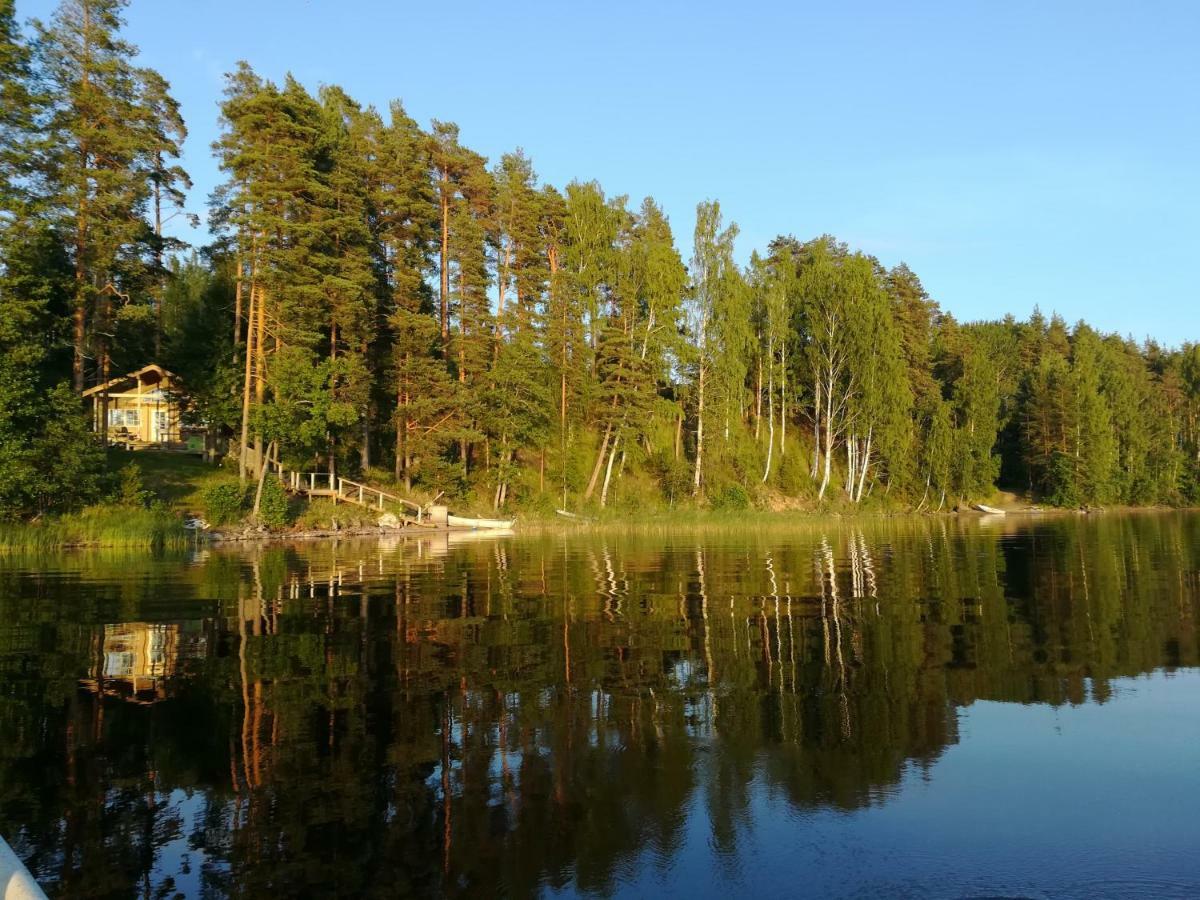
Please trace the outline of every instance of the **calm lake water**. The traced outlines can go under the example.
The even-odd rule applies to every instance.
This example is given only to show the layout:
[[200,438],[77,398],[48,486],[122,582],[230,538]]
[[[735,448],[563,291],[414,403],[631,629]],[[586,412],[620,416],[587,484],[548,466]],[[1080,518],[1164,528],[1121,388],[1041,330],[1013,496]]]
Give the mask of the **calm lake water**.
[[0,831],[53,897],[569,896],[1200,897],[1200,515],[1183,513],[1004,521],[894,520],[755,530],[437,538],[148,554],[93,552],[0,561]]

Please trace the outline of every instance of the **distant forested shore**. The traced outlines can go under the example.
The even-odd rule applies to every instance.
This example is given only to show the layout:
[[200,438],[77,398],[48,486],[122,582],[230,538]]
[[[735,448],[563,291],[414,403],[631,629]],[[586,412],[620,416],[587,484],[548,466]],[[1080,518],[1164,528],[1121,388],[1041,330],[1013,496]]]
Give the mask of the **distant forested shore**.
[[398,101],[378,112],[331,85],[311,91],[290,77],[276,84],[243,63],[227,76],[214,152],[226,181],[206,202],[212,243],[192,248],[173,236],[178,220],[201,206],[179,161],[187,128],[169,84],[122,38],[124,0],[64,0],[52,20],[20,26],[12,0],[0,2],[0,520],[76,511],[113,496],[139,503],[137,475],[110,476],[113,420],[105,386],[84,413],[83,393],[154,363],[173,374],[180,415],[243,485],[254,486],[268,457],[296,470],[337,473],[478,509],[814,508],[870,506],[938,510],[990,495],[998,485],[1056,506],[1200,503],[1200,345],[1143,343],[1050,316],[961,323],[941,308],[905,263],[892,268],[830,236],[779,236],[740,265],[733,251],[738,228],[716,200],[698,203],[687,260],[660,205],[608,192],[594,181],[546,185],[521,149],[491,161],[462,144],[452,122],[416,123]]

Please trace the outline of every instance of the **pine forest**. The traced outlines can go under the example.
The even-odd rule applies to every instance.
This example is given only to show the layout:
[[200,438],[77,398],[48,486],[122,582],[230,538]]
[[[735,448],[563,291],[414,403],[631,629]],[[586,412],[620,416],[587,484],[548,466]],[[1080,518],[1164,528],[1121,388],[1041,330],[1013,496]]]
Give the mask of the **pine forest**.
[[[0,516],[19,520],[96,502],[112,487],[106,469],[107,417],[94,434],[79,395],[117,375],[157,362],[186,384],[186,417],[209,428],[217,455],[245,484],[257,481],[265,460],[356,477],[480,510],[772,509],[872,508],[946,511],[1004,488],[1052,506],[1190,504],[1200,501],[1200,344],[1141,342],[1041,313],[966,323],[943,310],[905,263],[889,268],[831,235],[783,235],[742,257],[735,211],[710,198],[697,203],[694,222],[671,222],[653,198],[633,198],[593,181],[548,185],[521,148],[489,160],[465,145],[452,121],[417,122],[398,101],[379,111],[334,86],[269,80],[245,62],[226,76],[214,153],[225,181],[210,198],[195,198],[179,157],[188,130],[170,86],[122,36],[124,0],[64,0],[52,19],[21,27],[12,0],[0,2]],[[205,209],[211,244],[190,247],[174,236],[181,220]]]

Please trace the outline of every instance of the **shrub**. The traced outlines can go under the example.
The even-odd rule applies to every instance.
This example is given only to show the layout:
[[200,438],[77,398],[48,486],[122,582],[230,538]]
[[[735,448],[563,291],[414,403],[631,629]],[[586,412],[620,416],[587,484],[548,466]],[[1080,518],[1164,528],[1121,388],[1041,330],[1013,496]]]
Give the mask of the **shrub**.
[[285,490],[278,480],[272,477],[267,477],[264,481],[262,487],[262,493],[259,505],[259,518],[260,522],[270,527],[282,527],[288,523],[289,515],[289,508],[288,497]]
[[684,459],[677,459],[669,452],[660,452],[651,458],[651,470],[657,477],[663,497],[672,505],[690,498],[693,488],[693,474],[691,466]]
[[716,494],[710,501],[711,506],[714,510],[727,511],[740,511],[749,509],[751,505],[751,497],[745,488],[739,484],[730,484]]
[[201,500],[206,518],[212,525],[222,525],[232,523],[241,519],[247,507],[248,492],[247,487],[235,482],[220,482],[205,488],[201,496]]
[[788,496],[799,496],[811,492],[812,480],[809,476],[809,470],[808,466],[811,456],[802,454],[797,448],[779,459],[779,465],[776,477],[780,490]]
[[304,529],[324,529],[332,527],[335,520],[339,528],[351,528],[376,525],[378,518],[377,513],[349,504],[334,504],[330,499],[314,499],[302,505],[295,519],[295,524]]
[[149,506],[154,493],[145,489],[140,466],[136,463],[130,463],[120,469],[116,498],[116,502],[122,507],[145,508]]

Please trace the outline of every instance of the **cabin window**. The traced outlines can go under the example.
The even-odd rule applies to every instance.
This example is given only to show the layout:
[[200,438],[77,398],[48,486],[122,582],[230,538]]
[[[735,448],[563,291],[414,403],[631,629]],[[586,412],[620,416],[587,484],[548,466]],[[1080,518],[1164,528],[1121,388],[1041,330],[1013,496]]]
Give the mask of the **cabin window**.
[[110,409],[108,412],[110,428],[138,428],[140,423],[139,416],[139,410],[135,408],[127,409],[121,409]]

